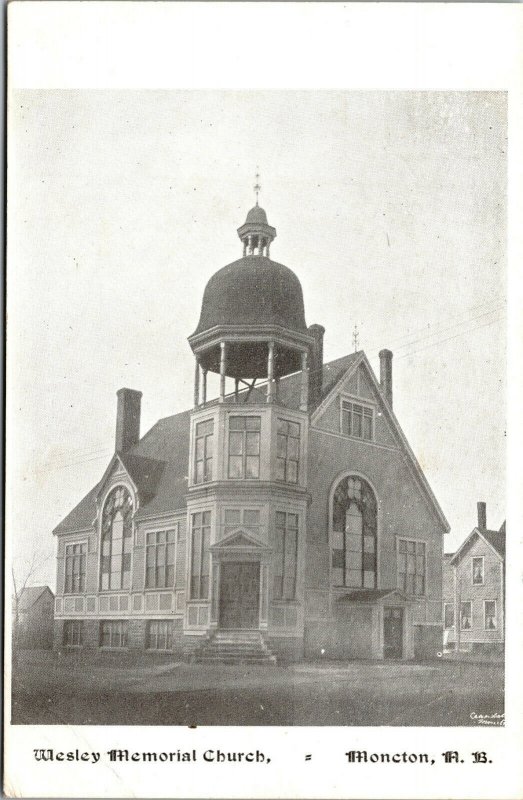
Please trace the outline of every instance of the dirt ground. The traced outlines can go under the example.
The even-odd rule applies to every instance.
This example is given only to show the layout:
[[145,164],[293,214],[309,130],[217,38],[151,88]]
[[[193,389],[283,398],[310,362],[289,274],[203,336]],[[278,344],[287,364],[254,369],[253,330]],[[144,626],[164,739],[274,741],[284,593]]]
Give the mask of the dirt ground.
[[113,658],[88,657],[82,653],[59,656],[48,651],[31,651],[23,654],[14,670],[12,704],[12,724],[225,725],[280,725],[409,726],[476,725],[470,714],[501,714],[504,710],[503,670],[502,664],[470,663],[447,660],[420,663],[390,662],[320,662],[285,665],[200,665],[174,662],[167,657],[132,664],[121,657]]

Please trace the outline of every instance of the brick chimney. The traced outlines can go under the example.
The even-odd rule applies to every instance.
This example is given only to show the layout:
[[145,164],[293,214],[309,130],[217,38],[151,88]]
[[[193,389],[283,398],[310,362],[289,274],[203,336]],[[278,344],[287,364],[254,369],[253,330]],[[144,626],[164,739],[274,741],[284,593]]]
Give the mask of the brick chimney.
[[478,529],[487,529],[486,512],[486,503],[482,501],[477,503]]
[[380,364],[380,383],[382,391],[392,409],[393,402],[392,379],[392,362],[393,354],[390,350],[384,349],[379,352]]
[[323,340],[325,329],[322,325],[317,324],[313,324],[308,328],[308,332],[314,339],[314,344],[311,346],[309,356],[309,404],[312,408],[319,402],[321,398],[323,378]]
[[126,388],[123,388],[117,391],[117,415],[116,426],[115,449],[118,452],[125,452],[133,446],[138,443],[140,436],[140,424],[141,402],[142,392]]

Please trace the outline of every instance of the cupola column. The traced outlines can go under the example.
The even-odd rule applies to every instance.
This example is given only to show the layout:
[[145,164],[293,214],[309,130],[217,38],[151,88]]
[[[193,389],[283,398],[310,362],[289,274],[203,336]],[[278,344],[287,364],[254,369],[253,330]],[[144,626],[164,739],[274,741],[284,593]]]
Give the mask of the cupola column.
[[222,341],[220,345],[220,402],[224,402],[225,398],[226,367],[226,342]]
[[301,381],[300,404],[300,410],[304,411],[308,411],[308,388],[309,384],[308,375],[308,359],[307,352],[302,352],[301,359]]
[[194,387],[194,407],[197,408],[199,404],[200,375],[200,367],[198,359],[196,359],[195,364]]
[[268,377],[267,396],[267,402],[270,403],[274,401],[274,342],[270,340],[268,347],[268,366],[267,373]]
[[205,405],[207,401],[207,374],[208,370],[203,368],[202,373],[202,401],[203,405]]

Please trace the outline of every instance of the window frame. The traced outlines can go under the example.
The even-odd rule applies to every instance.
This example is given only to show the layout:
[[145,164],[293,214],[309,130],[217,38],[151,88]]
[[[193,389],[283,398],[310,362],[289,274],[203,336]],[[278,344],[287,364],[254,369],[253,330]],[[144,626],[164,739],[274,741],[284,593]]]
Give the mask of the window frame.
[[[64,621],[63,634],[62,641],[63,639],[63,646],[69,648],[81,648],[84,644],[84,619],[71,619]],[[69,630],[75,630],[76,628],[79,634],[78,641],[72,642],[73,643],[67,641],[67,634]]]
[[[86,590],[87,564],[87,558],[89,550],[88,541],[87,539],[81,539],[83,540],[64,542],[64,564],[63,587],[63,594],[66,595],[85,594]],[[84,562],[83,588],[76,590],[71,589],[70,592],[67,588],[67,549],[78,545],[85,545]]]
[[[262,509],[251,506],[242,506],[244,505],[235,507],[230,506],[223,509],[223,538],[226,538],[231,535],[236,530],[242,529],[259,537],[262,524]],[[237,524],[228,523],[226,518],[227,512],[238,512],[240,516],[240,522]],[[245,521],[245,514],[250,512],[254,512],[258,514],[258,523],[256,524],[249,523]]]
[[[173,619],[148,619],[146,625],[146,633],[145,650],[152,652],[172,652],[174,648],[174,630]],[[157,643],[159,637],[165,635],[166,641],[166,647],[151,647],[151,626],[156,625],[160,626],[165,625],[166,629],[166,634],[157,633],[155,635]],[[167,646],[170,642],[170,646]]]
[[[109,487],[100,506],[99,533],[98,574],[98,593],[108,593],[117,591],[122,592],[132,592],[133,563],[136,533],[136,527],[134,523],[134,516],[136,509],[136,500],[132,487],[126,483],[121,481]],[[110,586],[111,582],[111,570],[109,570],[109,587],[104,589],[102,586],[104,572],[102,564],[104,536],[103,525],[104,511],[108,500],[113,492],[120,487],[128,493],[131,499],[131,507],[130,536],[125,538],[122,534],[122,558],[121,579],[122,585],[124,573],[128,571],[123,569],[123,559],[124,555],[129,555],[129,586],[124,588],[123,585],[119,588],[113,588]],[[130,550],[128,554],[124,553],[124,542],[126,538],[130,540]],[[110,541],[110,545],[109,560],[112,556],[112,535]]]
[[[331,487],[329,506],[330,579],[330,584],[333,589],[343,590],[352,589],[378,589],[380,584],[380,567],[379,550],[380,528],[380,514],[378,496],[375,488],[366,476],[351,470],[343,473],[336,478]],[[361,551],[362,555],[361,580],[357,586],[347,583],[347,536],[346,525],[347,507],[344,512],[343,531],[336,529],[334,524],[336,494],[343,481],[347,481],[347,490],[349,489],[348,483],[350,479],[366,484],[372,495],[375,508],[374,533],[362,525],[362,537]],[[343,566],[334,567],[334,551],[342,552]],[[365,553],[374,556],[374,564],[372,569],[365,569]],[[334,582],[334,569],[343,569],[343,583]],[[372,572],[374,577],[373,586],[365,586],[365,572]],[[373,539],[373,550],[366,550],[365,545],[365,537]],[[341,537],[343,548],[335,547],[335,537]]]
[[[193,484],[200,485],[213,481],[214,461],[214,438],[215,420],[213,416],[209,418],[195,421],[194,428],[194,449],[193,472]],[[212,432],[198,436],[198,426],[212,423]],[[198,460],[198,441],[203,439],[203,457]],[[198,480],[198,463],[203,463],[202,480]],[[207,465],[210,460],[210,476],[207,471]],[[210,448],[211,453],[209,457],[209,439],[211,439]]]
[[[301,446],[302,438],[302,427],[300,422],[282,417],[277,417],[276,422],[276,481],[288,484],[299,484],[300,480]],[[280,430],[280,423],[284,423],[286,426],[295,425],[298,429],[298,436],[292,436],[288,431],[283,434]],[[297,454],[296,458],[289,458],[288,454],[289,446],[289,439],[297,440]],[[285,438],[285,457],[278,456],[278,440],[279,436]],[[296,465],[296,476],[294,480],[288,478],[288,466],[290,462]],[[283,461],[283,477],[278,477],[278,463]]]
[[[292,602],[297,600],[298,576],[299,543],[300,531],[300,516],[298,512],[277,509],[275,513],[275,538],[283,530],[282,544],[281,547],[281,575],[277,574],[277,570],[280,566],[276,561],[279,561],[280,551],[276,545],[275,551],[272,593],[272,599],[281,602]],[[286,572],[287,537],[291,530],[295,532],[294,563],[293,589],[292,596],[286,596],[285,585],[289,577]],[[296,521],[296,527],[288,526],[288,517],[295,517]],[[283,528],[278,525],[278,515],[284,515],[285,519]],[[279,578],[281,583],[280,590],[282,591],[276,592],[276,578]]]
[[[211,509],[203,509],[201,510],[192,512],[190,516],[190,536],[189,573],[189,596],[190,600],[210,601],[210,545],[212,533],[212,513]],[[193,574],[193,569],[195,541],[195,531],[196,527],[200,530],[199,537],[198,572]],[[208,545],[207,549],[205,548],[204,531],[207,527],[209,529],[208,536]],[[202,570],[204,563],[204,557],[207,561],[208,572],[206,577]],[[198,583],[198,592],[195,594],[193,583],[196,575]],[[204,578],[207,577],[207,589],[206,594],[202,591]],[[195,526],[194,519],[200,515],[201,521],[199,526]],[[208,524],[204,524],[204,515],[209,515],[209,520]]]
[[[375,442],[375,407],[372,403],[350,395],[340,394],[339,419],[339,430],[341,435],[360,441],[367,442]],[[354,412],[353,407],[355,406],[361,407],[362,411],[361,417],[362,421],[361,435],[358,435],[353,432],[353,427],[352,420]],[[344,407],[346,403],[351,405],[350,414],[351,424],[349,433],[344,428],[344,414],[349,410]],[[370,437],[364,436],[364,422],[365,417],[370,418]]]
[[[443,626],[444,630],[455,630],[455,610],[453,602],[443,602]],[[453,621],[452,625],[448,626],[446,624],[446,610],[449,606],[452,610],[452,617]]]
[[[106,650],[124,650],[128,648],[129,620],[127,619],[101,619],[99,626],[99,648]],[[122,631],[117,634],[123,643],[121,644],[114,644],[113,640],[114,636],[111,632],[109,636],[111,642],[105,646],[103,643],[104,634],[103,627],[104,625],[115,626],[121,626]]]
[[[398,589],[410,597],[427,597],[427,541],[422,539],[412,538],[398,535],[396,545],[396,571],[397,579],[396,584]],[[408,543],[414,543],[415,547],[414,558],[414,571],[413,576],[414,580],[418,575],[417,568],[417,545],[424,545],[423,556],[424,563],[423,572],[423,590],[421,593],[415,592],[409,592],[406,587],[400,584],[400,571],[399,566],[400,546],[400,542],[405,542],[407,545],[406,558],[409,554],[408,549]],[[406,562],[406,569],[404,574],[406,579],[408,574]],[[416,582],[414,581],[414,588]]]
[[[497,603],[497,599],[484,599],[483,604],[483,615],[484,631],[498,631],[498,622]],[[491,602],[494,606],[494,614],[493,616],[495,623],[494,627],[487,627],[487,621],[486,604]]]
[[[227,424],[227,480],[253,481],[260,480],[261,468],[261,437],[262,419],[261,415],[232,413],[228,415]],[[257,434],[258,438],[258,454],[247,454],[247,434]],[[242,452],[239,454],[231,454],[231,434],[242,434]],[[257,459],[258,471],[257,476],[246,476],[247,458]],[[241,462],[242,466],[241,475],[231,475],[231,458],[241,458]],[[236,430],[231,428],[231,420],[236,418],[246,420],[244,428]],[[250,419],[259,421],[259,428],[247,428],[247,422]]]
[[[180,523],[176,522],[170,525],[160,526],[143,530],[144,542],[144,591],[167,590],[174,590],[176,583],[176,567],[178,556],[178,543]],[[158,568],[157,559],[158,547],[164,547],[165,551],[165,560],[164,567],[167,576],[167,549],[169,545],[173,545],[173,557],[172,566],[173,580],[172,585],[168,585],[166,579],[164,587],[157,584],[157,580],[154,586],[148,586],[148,565],[147,561],[148,555],[148,548],[155,547],[155,575]],[[166,537],[169,532],[173,533],[173,540],[162,543],[148,544],[148,537],[154,534],[157,539],[158,534],[165,533]]]
[[[473,631],[473,604],[471,600],[461,600],[459,607],[459,631]],[[470,627],[462,627],[462,620],[463,616],[462,609],[465,604],[470,606]]]
[[[483,586],[485,583],[484,562],[485,560],[484,556],[471,556],[471,586]],[[481,560],[481,581],[474,581],[474,561],[478,561]]]

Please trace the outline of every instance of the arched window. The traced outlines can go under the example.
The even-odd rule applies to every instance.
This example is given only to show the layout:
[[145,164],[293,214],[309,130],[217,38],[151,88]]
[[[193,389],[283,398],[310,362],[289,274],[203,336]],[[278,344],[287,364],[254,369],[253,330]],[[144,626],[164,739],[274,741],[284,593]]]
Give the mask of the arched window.
[[377,582],[376,554],[377,548],[377,507],[374,493],[367,481],[355,476],[349,476],[342,479],[335,489],[332,506],[332,529],[331,536],[332,558],[332,579],[334,585],[358,588],[376,588]]
[[126,589],[130,587],[132,536],[132,519],[133,505],[131,496],[128,490],[122,486],[117,486],[109,493],[104,506],[102,516],[101,549],[101,573],[100,586],[102,590],[115,589]]

